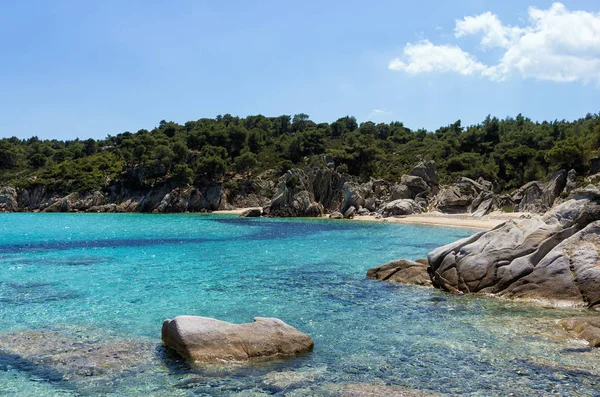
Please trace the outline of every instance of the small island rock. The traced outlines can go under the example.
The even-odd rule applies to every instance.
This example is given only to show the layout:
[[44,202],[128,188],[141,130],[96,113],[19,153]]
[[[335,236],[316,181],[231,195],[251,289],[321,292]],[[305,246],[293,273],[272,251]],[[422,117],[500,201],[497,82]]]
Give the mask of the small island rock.
[[180,316],[164,321],[162,329],[162,339],[165,345],[173,349],[185,358],[197,362],[236,361],[244,361],[256,358],[275,358],[280,356],[300,354],[312,351],[314,343],[311,337],[278,319],[255,317],[253,323],[235,324],[211,318],[195,316]]

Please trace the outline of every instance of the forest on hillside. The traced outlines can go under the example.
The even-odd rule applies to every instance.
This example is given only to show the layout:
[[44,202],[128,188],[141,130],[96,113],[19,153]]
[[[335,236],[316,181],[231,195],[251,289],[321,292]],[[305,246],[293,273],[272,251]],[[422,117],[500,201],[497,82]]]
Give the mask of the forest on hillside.
[[170,183],[174,186],[200,185],[210,182],[225,182],[241,176],[249,178],[267,170],[275,170],[282,174],[290,168],[308,166],[313,156],[325,154],[333,158],[337,171],[363,178],[383,178],[391,182],[398,181],[418,160],[435,160],[442,182],[450,183],[462,176],[492,180],[503,190],[516,188],[531,180],[541,180],[557,169],[575,169],[579,175],[587,175],[592,160],[600,155],[600,114],[591,114],[574,121],[535,122],[521,115],[500,119],[488,116],[482,123],[465,127],[460,120],[431,132],[423,129],[411,130],[400,122],[382,123],[364,122],[359,125],[354,117],[347,116],[330,123],[314,123],[305,113],[268,117],[260,115],[243,118],[227,115],[190,121],[184,124],[162,121],[152,131],[125,132],[98,140],[53,140],[6,138],[0,140],[0,184],[21,187],[43,186],[49,191],[59,194],[100,190],[115,182],[132,189],[145,189],[163,183]]

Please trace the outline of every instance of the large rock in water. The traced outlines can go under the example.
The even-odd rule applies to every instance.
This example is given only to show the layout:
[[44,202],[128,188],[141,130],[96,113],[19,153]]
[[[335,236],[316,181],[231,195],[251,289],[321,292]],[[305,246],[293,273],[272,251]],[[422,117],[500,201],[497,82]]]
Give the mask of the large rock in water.
[[556,303],[560,302],[595,307],[600,303],[600,222],[595,221],[600,218],[597,191],[591,191],[565,202],[543,216],[534,216],[528,219],[511,220],[490,231],[482,232],[432,251],[428,256],[434,286],[450,291],[463,292],[485,292],[512,298],[539,299]]
[[267,318],[255,317],[253,323],[235,324],[210,318],[194,316],[179,316],[163,322],[162,333],[162,341],[169,347],[175,350],[184,357],[193,361],[200,362],[229,361],[244,361],[255,358],[275,358],[280,356],[293,355],[309,352],[313,349],[314,344],[312,338],[276,318]]
[[431,286],[432,284],[428,271],[429,265],[424,261],[396,260],[368,270],[367,274],[367,278],[383,281],[385,281],[408,284],[413,284],[427,286]]

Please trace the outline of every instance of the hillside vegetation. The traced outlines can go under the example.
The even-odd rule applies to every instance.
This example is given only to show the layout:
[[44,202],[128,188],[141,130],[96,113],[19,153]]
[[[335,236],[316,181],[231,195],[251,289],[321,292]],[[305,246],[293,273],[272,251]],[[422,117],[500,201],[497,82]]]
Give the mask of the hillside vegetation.
[[327,154],[333,158],[337,171],[365,178],[383,178],[391,182],[398,181],[418,160],[435,160],[442,182],[450,183],[462,176],[492,180],[502,190],[517,188],[529,181],[543,179],[556,169],[575,169],[579,175],[587,174],[600,149],[600,114],[589,114],[575,121],[534,122],[523,116],[501,119],[489,116],[477,125],[463,127],[460,120],[434,131],[408,129],[401,122],[383,123],[364,122],[359,125],[354,117],[343,117],[332,123],[314,123],[305,113],[292,116],[267,117],[260,115],[240,118],[228,115],[206,118],[181,124],[163,121],[151,131],[126,132],[99,140],[72,140],[68,141],[8,138],[0,139],[0,184],[24,188],[43,186],[47,191],[62,194],[100,190],[115,184],[134,189],[144,189],[166,182],[182,187],[192,184],[201,185],[214,181],[226,182],[236,176],[250,177],[268,169],[276,169],[280,174],[293,167],[308,165],[312,155]]

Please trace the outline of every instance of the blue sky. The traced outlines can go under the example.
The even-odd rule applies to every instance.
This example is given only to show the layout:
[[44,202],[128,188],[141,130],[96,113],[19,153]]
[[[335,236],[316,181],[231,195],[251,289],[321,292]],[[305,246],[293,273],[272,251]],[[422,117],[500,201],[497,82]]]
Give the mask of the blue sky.
[[[572,119],[600,111],[600,54],[598,25],[600,4],[597,0],[562,1],[563,7],[555,9],[559,23],[544,13],[540,20],[548,22],[537,37],[558,26],[565,30],[552,33],[573,40],[548,47],[534,43],[537,53],[524,45],[527,26],[532,25],[529,7],[550,11],[553,1],[427,1],[199,1],[93,1],[5,1],[0,16],[0,136],[55,138],[59,139],[94,138],[156,126],[161,119],[183,122],[228,113],[239,116],[308,113],[315,122],[331,121],[349,114],[361,121],[403,121],[407,127],[434,129],[461,119],[464,126],[480,122],[489,114],[501,117],[523,114],[535,120]],[[489,12],[495,17],[472,19],[459,30],[455,21]],[[583,26],[592,26],[581,33],[568,25]],[[515,37],[510,36],[515,25],[524,28]],[[499,64],[505,53],[518,55]],[[566,63],[561,56],[576,60],[564,70]]]

